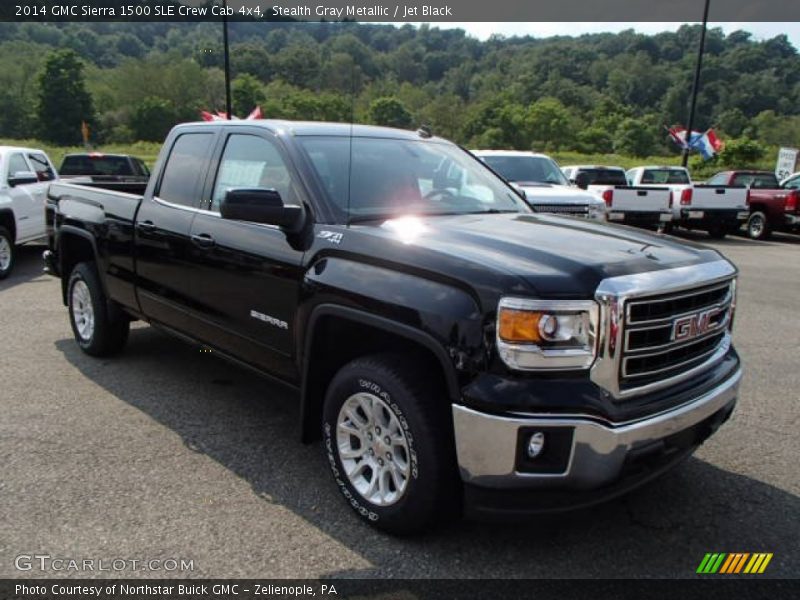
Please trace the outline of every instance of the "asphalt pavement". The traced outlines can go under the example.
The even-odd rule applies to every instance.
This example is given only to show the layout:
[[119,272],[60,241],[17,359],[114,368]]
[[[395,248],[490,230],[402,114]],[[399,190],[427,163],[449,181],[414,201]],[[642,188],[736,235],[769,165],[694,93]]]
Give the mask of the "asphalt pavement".
[[[764,576],[788,577],[800,574],[800,317],[800,237],[781,236],[765,243],[734,237],[712,244],[742,269],[734,339],[746,367],[739,403],[732,419],[688,461],[650,485],[619,500],[591,510],[504,525],[464,522],[422,537],[400,540],[375,531],[355,519],[334,487],[319,445],[298,443],[298,404],[290,392],[215,356],[137,323],[127,347],[118,358],[98,360],[83,355],[74,343],[57,280],[41,273],[41,247],[22,247],[16,272],[0,286],[0,577],[85,577],[114,575],[132,577],[458,577],[691,577],[706,552],[772,552],[773,558]],[[112,560],[191,560],[192,571],[126,569],[118,573],[66,570],[40,569],[34,555],[108,562]],[[692,240],[708,244],[705,234],[686,234]]]

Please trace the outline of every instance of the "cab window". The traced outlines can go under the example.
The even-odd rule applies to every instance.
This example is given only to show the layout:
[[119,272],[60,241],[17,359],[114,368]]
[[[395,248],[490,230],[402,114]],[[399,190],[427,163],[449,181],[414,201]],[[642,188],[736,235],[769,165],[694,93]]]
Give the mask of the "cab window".
[[234,188],[263,188],[276,190],[280,194],[284,204],[296,204],[295,188],[292,181],[289,170],[275,144],[262,137],[246,134],[231,134],[228,139],[219,166],[212,196],[211,210],[217,212],[227,191]]
[[16,153],[11,155],[9,160],[8,177],[12,178],[15,174],[23,172],[30,172],[31,169],[22,153]]
[[213,133],[187,133],[179,136],[175,142],[166,163],[163,176],[158,193],[158,198],[164,201],[184,206],[199,207],[199,198],[201,187],[206,171],[206,163],[214,137]]

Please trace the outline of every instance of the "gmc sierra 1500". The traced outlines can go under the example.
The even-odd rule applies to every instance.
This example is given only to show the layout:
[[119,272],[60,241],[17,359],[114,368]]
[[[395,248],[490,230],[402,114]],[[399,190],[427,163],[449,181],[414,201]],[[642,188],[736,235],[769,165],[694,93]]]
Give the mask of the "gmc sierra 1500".
[[300,394],[303,440],[321,439],[338,490],[360,518],[388,532],[414,532],[461,513],[489,515],[563,509],[611,498],[652,478],[688,455],[732,414],[741,374],[739,359],[730,342],[736,297],[736,269],[715,251],[605,223],[533,212],[513,189],[468,152],[428,134],[354,125],[268,121],[183,124],[169,134],[143,197],[62,183],[51,185],[48,197],[49,250],[45,254],[46,270],[61,277],[63,298],[77,343],[88,355],[107,355],[123,348],[132,319],[141,319],[295,387]]

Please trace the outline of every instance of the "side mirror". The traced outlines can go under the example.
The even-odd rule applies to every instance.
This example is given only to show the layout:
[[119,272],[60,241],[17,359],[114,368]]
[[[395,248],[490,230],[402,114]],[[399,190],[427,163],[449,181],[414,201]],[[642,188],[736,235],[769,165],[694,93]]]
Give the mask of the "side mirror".
[[302,207],[298,205],[285,205],[279,193],[275,189],[261,188],[236,188],[228,190],[220,206],[220,215],[225,219],[245,221],[273,225],[280,227],[290,233],[295,233],[302,229],[304,212]]
[[514,182],[509,182],[509,184],[517,193],[522,199],[527,201],[527,195],[524,189],[516,183]]
[[575,175],[574,181],[577,186],[578,187],[583,190],[587,189],[590,183],[590,176],[584,172],[580,172]]
[[9,176],[8,181],[9,186],[14,187],[20,185],[35,183],[39,181],[38,177],[36,173],[32,171],[19,171]]

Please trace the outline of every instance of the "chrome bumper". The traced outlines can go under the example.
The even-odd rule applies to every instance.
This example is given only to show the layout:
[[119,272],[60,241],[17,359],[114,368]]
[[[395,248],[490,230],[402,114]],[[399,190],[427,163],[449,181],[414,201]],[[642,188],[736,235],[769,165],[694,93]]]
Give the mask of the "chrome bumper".
[[[741,370],[737,370],[732,376],[715,388],[692,401],[663,413],[643,419],[614,426],[601,424],[588,418],[539,415],[509,418],[486,414],[458,405],[452,405],[457,455],[462,478],[467,483],[490,488],[524,488],[589,490],[611,483],[619,477],[629,451],[639,448],[690,428],[710,417],[735,401],[741,377]],[[566,469],[563,473],[539,473],[521,472],[516,469],[518,440],[518,430],[523,427],[564,427],[573,429],[572,445]]]

